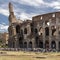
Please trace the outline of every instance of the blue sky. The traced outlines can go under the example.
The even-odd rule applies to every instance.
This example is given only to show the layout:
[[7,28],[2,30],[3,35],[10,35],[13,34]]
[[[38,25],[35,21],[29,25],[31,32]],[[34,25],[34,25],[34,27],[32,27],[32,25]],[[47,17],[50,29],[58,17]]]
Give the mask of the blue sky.
[[14,8],[14,12],[18,20],[20,17],[21,20],[32,19],[32,17],[40,14],[43,14],[51,12],[60,11],[60,0],[0,0],[0,32],[8,32],[8,30],[7,30],[9,25],[9,21],[8,18],[9,14],[8,5],[10,1],[12,3]]

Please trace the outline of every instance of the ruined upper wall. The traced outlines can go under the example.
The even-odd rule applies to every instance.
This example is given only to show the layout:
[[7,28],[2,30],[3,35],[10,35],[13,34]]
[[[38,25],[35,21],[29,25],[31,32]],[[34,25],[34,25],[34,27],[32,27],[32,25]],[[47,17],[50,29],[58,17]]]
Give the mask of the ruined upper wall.
[[42,21],[43,19],[43,21],[51,19],[56,19],[57,17],[60,18],[60,12],[54,12],[50,13],[39,15],[32,17],[32,21],[36,21],[34,22],[38,21],[37,22],[41,20]]

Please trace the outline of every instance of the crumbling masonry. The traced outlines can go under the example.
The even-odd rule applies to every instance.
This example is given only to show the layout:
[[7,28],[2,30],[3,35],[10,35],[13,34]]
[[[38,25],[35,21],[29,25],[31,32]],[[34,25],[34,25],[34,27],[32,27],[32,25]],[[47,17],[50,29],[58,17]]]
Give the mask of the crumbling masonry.
[[60,50],[60,12],[56,12],[50,13],[45,14],[32,17],[32,20],[25,20],[27,21],[17,20],[16,18],[13,11],[13,7],[11,3],[9,3],[9,14],[10,12],[9,19],[9,29],[8,27],[9,35],[9,41],[8,39],[9,43],[9,45],[8,43],[9,47],[14,48],[40,48],[51,49],[55,49]]

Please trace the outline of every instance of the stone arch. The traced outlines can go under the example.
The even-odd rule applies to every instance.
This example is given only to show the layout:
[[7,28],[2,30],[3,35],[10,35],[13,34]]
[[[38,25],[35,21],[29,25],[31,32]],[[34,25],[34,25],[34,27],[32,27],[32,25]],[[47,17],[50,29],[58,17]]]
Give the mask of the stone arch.
[[60,36],[60,27],[58,27],[58,32]]
[[13,49],[15,47],[15,43],[14,40],[12,46],[13,44]]
[[43,48],[43,42],[41,41],[39,41],[39,48]]
[[16,32],[19,33],[20,33],[20,26],[18,24],[16,27]]
[[56,49],[56,42],[54,41],[51,42],[51,47],[52,49]]
[[56,26],[52,26],[52,36],[56,36]]
[[32,48],[32,42],[30,40],[29,44],[29,48]]
[[39,45],[39,37],[37,36],[35,38],[35,42],[37,48]]
[[23,30],[21,28],[20,33],[22,36],[23,34]]
[[36,27],[35,29],[35,33],[38,33],[38,31]]
[[49,27],[49,21],[45,21],[45,25],[48,25]]
[[27,34],[27,28],[24,28],[24,34]]
[[45,35],[48,36],[49,36],[49,27],[46,27],[45,30]]
[[23,41],[21,40],[23,40],[21,36],[19,39],[19,47],[22,48],[23,48]]
[[24,42],[24,48],[27,48],[27,42]]
[[33,23],[30,23],[31,33],[33,33]]
[[48,50],[49,46],[49,41],[47,39],[45,42],[45,48],[47,48]]
[[60,52],[60,40],[58,44],[59,50]]
[[41,26],[39,30],[39,35],[42,35],[43,33],[43,28]]

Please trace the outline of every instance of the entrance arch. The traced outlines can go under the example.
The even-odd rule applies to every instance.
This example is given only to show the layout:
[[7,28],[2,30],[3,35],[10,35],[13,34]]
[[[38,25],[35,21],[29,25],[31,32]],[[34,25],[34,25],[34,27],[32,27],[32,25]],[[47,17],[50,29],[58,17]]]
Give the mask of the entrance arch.
[[39,43],[39,48],[43,48],[43,42],[41,40]]
[[47,39],[45,42],[45,48],[48,49],[49,47],[49,41]]
[[20,37],[19,40],[19,47],[22,48],[23,48],[23,44],[22,37]]
[[15,46],[15,42],[13,42],[13,49]]
[[24,42],[24,48],[27,48],[27,42]]
[[48,36],[49,36],[49,27],[46,27],[45,30],[45,35]]
[[54,41],[51,42],[51,47],[52,49],[56,49],[56,42]]
[[29,48],[32,48],[32,42],[30,40],[29,44]]
[[60,52],[60,41],[58,44],[59,50]]
[[20,26],[18,24],[16,27],[16,33],[20,33]]

